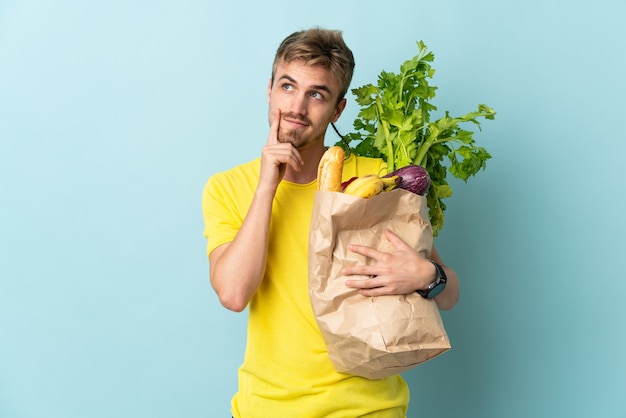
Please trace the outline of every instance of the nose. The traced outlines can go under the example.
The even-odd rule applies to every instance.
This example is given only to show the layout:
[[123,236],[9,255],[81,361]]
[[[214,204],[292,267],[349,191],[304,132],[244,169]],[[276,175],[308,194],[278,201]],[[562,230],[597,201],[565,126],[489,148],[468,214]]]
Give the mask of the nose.
[[308,96],[301,93],[299,93],[292,96],[292,100],[290,104],[290,112],[297,114],[306,115],[307,113],[308,100]]

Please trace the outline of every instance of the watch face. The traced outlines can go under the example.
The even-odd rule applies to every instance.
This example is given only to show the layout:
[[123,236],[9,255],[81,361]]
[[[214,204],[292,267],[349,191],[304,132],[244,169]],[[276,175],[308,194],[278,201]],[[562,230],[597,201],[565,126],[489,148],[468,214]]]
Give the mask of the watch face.
[[441,266],[435,262],[431,260],[431,262],[435,265],[437,272],[437,279],[430,285],[428,289],[424,290],[417,290],[417,293],[421,295],[422,297],[431,299],[440,294],[446,287],[447,279],[445,272]]
[[428,293],[428,298],[433,298],[441,293],[445,288],[445,282],[441,281],[440,280]]
[[447,278],[445,272],[441,266],[437,263],[433,262],[437,270],[438,276],[436,282],[432,284],[428,292],[428,298],[433,298],[442,292],[446,288]]

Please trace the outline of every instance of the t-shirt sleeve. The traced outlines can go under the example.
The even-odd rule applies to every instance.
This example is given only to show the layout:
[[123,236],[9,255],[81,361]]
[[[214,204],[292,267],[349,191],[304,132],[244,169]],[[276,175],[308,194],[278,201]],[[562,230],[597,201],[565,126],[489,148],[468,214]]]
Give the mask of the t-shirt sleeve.
[[204,221],[204,236],[207,240],[207,256],[216,248],[221,245],[232,241],[240,228],[243,218],[236,203],[231,194],[227,193],[223,180],[218,176],[212,176],[207,182],[204,188],[202,196],[202,209]]

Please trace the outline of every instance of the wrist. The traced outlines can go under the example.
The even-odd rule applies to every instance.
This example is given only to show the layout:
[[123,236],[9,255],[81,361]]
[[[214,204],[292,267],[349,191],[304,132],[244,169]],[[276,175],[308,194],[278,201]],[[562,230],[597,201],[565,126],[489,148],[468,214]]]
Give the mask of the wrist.
[[433,298],[442,292],[445,288],[447,281],[447,277],[443,267],[434,261],[429,259],[429,262],[433,265],[435,273],[434,279],[431,282],[426,289],[418,289],[416,292],[425,298]]

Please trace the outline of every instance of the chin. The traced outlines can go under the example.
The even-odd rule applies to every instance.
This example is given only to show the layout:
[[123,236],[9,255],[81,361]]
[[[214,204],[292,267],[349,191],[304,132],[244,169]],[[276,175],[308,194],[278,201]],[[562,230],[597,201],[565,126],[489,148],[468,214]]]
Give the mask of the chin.
[[279,136],[278,141],[282,143],[288,143],[292,144],[295,148],[299,148],[305,145],[306,145],[307,141],[308,140],[304,139],[299,135],[283,135]]

